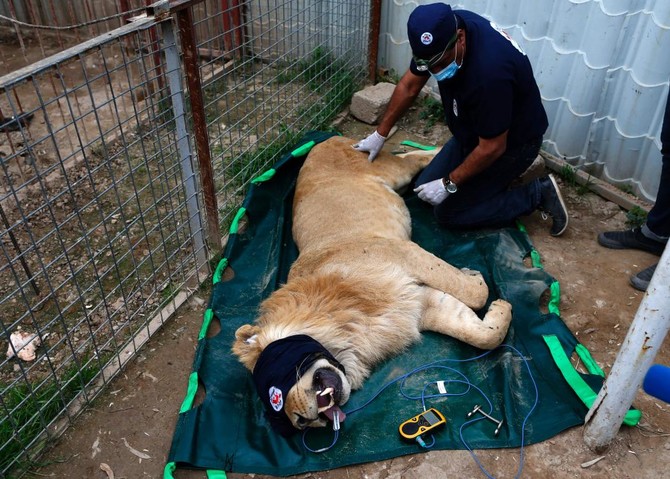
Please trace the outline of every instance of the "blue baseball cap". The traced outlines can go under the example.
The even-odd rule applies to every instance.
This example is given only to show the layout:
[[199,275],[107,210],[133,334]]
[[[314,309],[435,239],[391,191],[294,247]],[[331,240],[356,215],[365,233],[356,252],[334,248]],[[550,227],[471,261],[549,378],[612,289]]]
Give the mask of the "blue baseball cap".
[[457,20],[450,5],[442,3],[434,3],[416,7],[409,16],[407,24],[408,39],[415,58],[431,61],[436,61],[442,53],[456,42]]

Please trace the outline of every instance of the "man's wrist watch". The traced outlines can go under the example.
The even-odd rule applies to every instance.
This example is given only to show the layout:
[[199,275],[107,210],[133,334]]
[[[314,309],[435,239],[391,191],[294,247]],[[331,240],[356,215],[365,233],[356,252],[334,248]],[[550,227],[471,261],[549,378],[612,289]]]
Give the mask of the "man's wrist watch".
[[451,194],[456,193],[458,189],[456,184],[454,183],[447,177],[442,179],[442,182],[447,192]]

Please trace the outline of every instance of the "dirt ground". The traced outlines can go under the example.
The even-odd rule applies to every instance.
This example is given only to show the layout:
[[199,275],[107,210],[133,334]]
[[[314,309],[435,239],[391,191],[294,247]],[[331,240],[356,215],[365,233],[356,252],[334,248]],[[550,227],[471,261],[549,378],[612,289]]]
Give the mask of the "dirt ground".
[[[177,316],[153,338],[138,357],[73,425],[43,459],[43,466],[33,470],[29,478],[111,478],[100,466],[105,463],[117,478],[162,478],[179,407],[185,394],[199,330],[207,298],[203,297],[178,310]],[[625,227],[626,216],[618,206],[590,193],[585,194],[564,184],[562,190],[571,214],[569,230],[558,239],[549,235],[549,223],[543,221],[538,213],[522,219],[547,271],[561,282],[561,312],[564,320],[605,371],[609,372],[643,296],[628,285],[628,277],[658,259],[640,251],[613,251],[599,246],[596,241],[597,232]],[[670,477],[670,406],[639,391],[634,404],[644,414],[639,427],[621,429],[608,450],[601,455],[589,450],[583,442],[583,428],[576,427],[542,443],[525,447],[523,461],[520,449],[506,449],[475,451],[477,457],[490,476],[501,478],[551,476],[555,479],[578,477],[655,478]],[[369,479],[431,477],[486,477],[468,451],[431,451],[384,461],[297,476],[328,479],[363,478]],[[399,123],[400,129],[387,143],[386,148],[395,151],[400,140],[409,139],[426,144],[441,144],[446,133],[445,127],[439,125],[425,132],[415,110]],[[339,127],[347,137],[360,138],[372,131],[372,127],[347,118]],[[176,478],[205,478],[205,472],[177,471]],[[656,362],[670,365],[670,352],[666,345],[658,354]],[[234,479],[265,476],[230,473],[227,477]],[[598,458],[602,460],[588,466],[588,462]],[[149,456],[142,460],[137,454]]]

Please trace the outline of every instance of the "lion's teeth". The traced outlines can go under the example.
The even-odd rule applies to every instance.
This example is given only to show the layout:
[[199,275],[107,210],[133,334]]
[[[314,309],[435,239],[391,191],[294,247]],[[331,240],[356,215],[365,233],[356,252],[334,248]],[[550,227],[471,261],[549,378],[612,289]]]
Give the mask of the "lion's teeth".
[[317,393],[318,395],[323,396],[327,395],[328,394],[332,394],[334,391],[335,390],[331,387],[329,387],[327,388],[321,392]]

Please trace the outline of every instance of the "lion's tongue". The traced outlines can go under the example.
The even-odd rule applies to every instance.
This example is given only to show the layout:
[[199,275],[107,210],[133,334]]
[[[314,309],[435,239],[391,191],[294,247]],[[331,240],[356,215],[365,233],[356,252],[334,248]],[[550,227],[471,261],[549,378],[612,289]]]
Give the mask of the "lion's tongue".
[[[346,414],[336,405],[334,405],[326,410],[322,411],[330,421],[333,421],[335,412],[339,412],[339,422],[343,422],[346,418]],[[319,408],[324,407],[329,405],[331,401],[331,395],[319,396],[317,394],[317,403]]]
[[334,416],[335,412],[339,412],[339,423],[344,422],[346,415],[337,405],[334,405],[334,406],[323,412],[329,419],[330,421],[334,421]]

